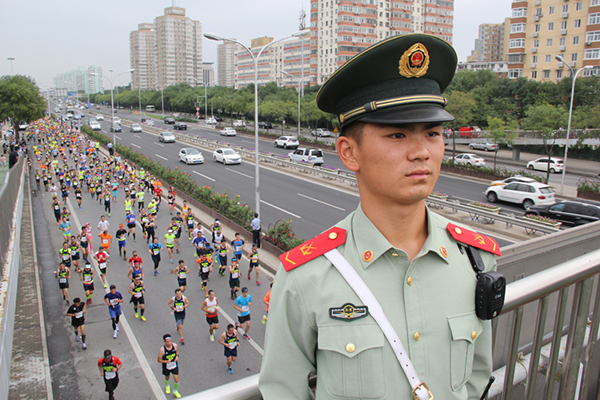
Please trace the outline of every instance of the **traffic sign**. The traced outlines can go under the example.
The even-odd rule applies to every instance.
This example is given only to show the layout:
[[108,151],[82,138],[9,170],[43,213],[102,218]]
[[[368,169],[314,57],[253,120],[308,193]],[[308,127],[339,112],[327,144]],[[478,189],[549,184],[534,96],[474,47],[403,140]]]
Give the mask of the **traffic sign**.
[[196,111],[199,111],[201,109],[198,107],[196,107]]

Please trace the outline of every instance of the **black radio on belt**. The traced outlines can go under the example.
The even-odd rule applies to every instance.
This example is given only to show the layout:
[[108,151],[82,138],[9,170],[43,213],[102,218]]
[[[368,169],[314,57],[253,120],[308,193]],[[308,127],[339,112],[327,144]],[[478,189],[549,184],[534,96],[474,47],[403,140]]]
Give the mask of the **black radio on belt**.
[[479,318],[485,320],[489,320],[497,317],[500,313],[504,303],[506,283],[506,279],[501,273],[494,271],[488,272],[484,272],[485,266],[478,250],[471,246],[459,245],[461,249],[465,249],[478,279],[475,296],[475,301],[476,313]]

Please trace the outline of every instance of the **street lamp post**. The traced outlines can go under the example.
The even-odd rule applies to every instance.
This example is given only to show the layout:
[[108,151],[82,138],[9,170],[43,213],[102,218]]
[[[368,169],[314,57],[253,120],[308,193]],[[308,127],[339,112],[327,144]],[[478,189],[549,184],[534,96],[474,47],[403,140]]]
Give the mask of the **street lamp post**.
[[567,64],[562,56],[559,55],[554,57],[559,61],[568,66],[571,72],[571,76],[573,77],[572,83],[572,87],[569,112],[568,124],[566,140],[565,147],[564,159],[564,163],[561,180],[561,188],[560,193],[563,194],[564,190],[564,182],[567,166],[567,159],[568,153],[570,132],[574,99],[575,84],[577,76],[581,71],[593,68],[593,66],[589,65],[579,68],[573,75],[573,68],[568,64]]
[[[205,106],[205,112],[204,117],[206,120],[207,116],[207,86],[206,82],[202,81],[205,91],[205,96],[204,94],[205,102],[204,100]],[[188,77],[188,79],[191,79],[196,81],[197,83],[199,80],[199,79],[192,77]]]
[[[300,136],[301,122],[300,124],[301,106],[301,87],[303,88],[304,75],[299,80],[297,92],[298,90],[298,117],[297,126],[298,124],[297,131],[297,138],[301,137]],[[281,72],[284,74],[294,77],[295,76],[282,70]]]
[[[113,81],[118,77],[127,73],[133,72],[134,70],[135,69],[130,69],[121,73],[117,75],[113,78],[112,75],[113,69],[109,70],[111,74],[111,77],[109,78],[104,75],[100,75],[104,78],[108,80],[111,86],[111,125],[113,129],[113,145],[116,145],[116,138],[114,116],[114,108],[113,85]],[[94,73],[90,73],[90,75],[97,76],[101,74]]]
[[255,57],[253,53],[249,48],[239,41],[212,34],[206,33],[203,35],[208,39],[218,41],[227,41],[235,43],[241,46],[249,53],[253,60],[254,64],[254,96],[255,108],[254,116],[255,122],[254,126],[255,134],[255,212],[260,215],[260,197],[259,174],[259,152],[258,119],[258,60],[265,49],[272,45],[293,37],[307,34],[309,32],[297,32],[289,36],[270,42],[261,48]]

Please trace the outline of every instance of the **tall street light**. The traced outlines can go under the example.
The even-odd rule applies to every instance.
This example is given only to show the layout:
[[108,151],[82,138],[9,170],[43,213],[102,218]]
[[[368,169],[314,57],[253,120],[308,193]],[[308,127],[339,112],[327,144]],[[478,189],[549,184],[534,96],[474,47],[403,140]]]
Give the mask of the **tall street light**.
[[[123,72],[117,75],[113,78],[112,75],[113,70],[109,70],[111,74],[110,75],[111,77],[109,78],[104,75],[101,75],[104,78],[108,80],[111,86],[111,125],[113,129],[113,144],[116,145],[116,138],[114,116],[114,108],[113,85],[113,81],[118,77],[127,73],[131,73],[136,69],[130,69],[128,70]],[[90,75],[97,76],[101,74],[91,72]]]
[[564,182],[566,171],[567,165],[567,161],[571,123],[573,107],[574,97],[575,84],[577,76],[581,71],[591,69],[594,67],[592,65],[588,65],[578,69],[575,74],[572,67],[568,64],[566,62],[562,56],[558,55],[554,57],[557,60],[568,66],[571,72],[572,80],[572,88],[571,95],[569,112],[568,125],[565,148],[564,159],[564,163],[561,180],[561,188],[560,193],[563,194],[564,190]]
[[256,56],[254,54],[249,48],[239,41],[208,33],[205,33],[203,36],[210,40],[221,41],[227,41],[235,43],[241,46],[249,53],[253,60],[254,64],[254,95],[255,109],[254,116],[255,122],[254,126],[255,134],[255,212],[260,215],[260,197],[259,174],[259,152],[258,119],[258,60],[265,49],[272,45],[293,37],[298,37],[310,33],[306,31],[300,31],[278,40],[270,42],[261,48]]
[[[297,126],[298,124],[297,131],[297,138],[301,137],[300,136],[301,122],[300,124],[301,106],[301,86],[303,89],[303,85],[304,77],[302,76],[299,81],[297,90],[298,92],[298,117]],[[292,77],[296,77],[295,76],[282,70],[281,72]]]

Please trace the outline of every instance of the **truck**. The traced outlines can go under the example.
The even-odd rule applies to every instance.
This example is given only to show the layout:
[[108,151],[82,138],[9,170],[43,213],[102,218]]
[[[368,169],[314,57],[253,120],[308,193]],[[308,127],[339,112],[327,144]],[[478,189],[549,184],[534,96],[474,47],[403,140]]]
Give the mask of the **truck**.
[[470,126],[466,127],[462,127],[459,129],[460,135],[460,137],[465,138],[477,138],[479,137],[481,133],[481,129],[479,127],[475,126]]

